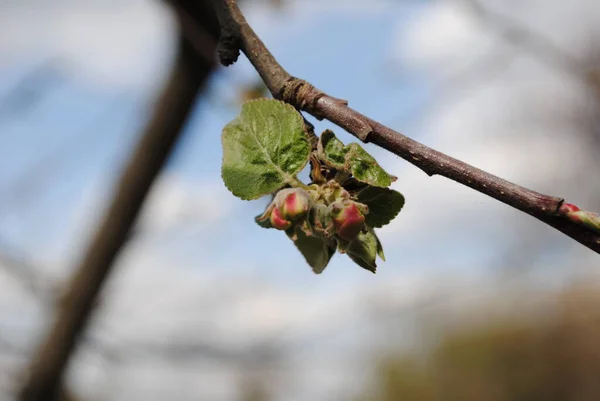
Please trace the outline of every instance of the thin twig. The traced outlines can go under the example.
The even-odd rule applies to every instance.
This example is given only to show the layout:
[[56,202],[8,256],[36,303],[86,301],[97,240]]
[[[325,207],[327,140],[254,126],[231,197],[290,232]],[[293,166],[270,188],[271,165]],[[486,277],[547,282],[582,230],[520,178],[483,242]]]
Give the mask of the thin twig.
[[558,211],[565,199],[539,193],[495,176],[419,143],[377,122],[348,107],[347,102],[330,96],[303,80],[291,76],[277,61],[249,25],[234,0],[212,0],[221,25],[221,38],[219,55],[223,64],[228,65],[236,61],[240,49],[246,55],[265,83],[274,97],[285,101],[321,120],[326,119],[338,125],[364,142],[371,142],[403,158],[430,175],[439,175],[453,180],[496,199],[526,213],[551,226],[600,254],[600,233],[559,216]]

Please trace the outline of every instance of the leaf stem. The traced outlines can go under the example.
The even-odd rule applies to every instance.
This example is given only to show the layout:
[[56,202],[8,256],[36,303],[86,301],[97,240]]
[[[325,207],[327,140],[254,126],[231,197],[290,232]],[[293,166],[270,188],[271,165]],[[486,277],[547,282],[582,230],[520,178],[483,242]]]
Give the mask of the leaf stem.
[[305,190],[309,190],[310,188],[295,176],[291,176],[286,179],[286,183],[287,183],[293,187],[300,188]]

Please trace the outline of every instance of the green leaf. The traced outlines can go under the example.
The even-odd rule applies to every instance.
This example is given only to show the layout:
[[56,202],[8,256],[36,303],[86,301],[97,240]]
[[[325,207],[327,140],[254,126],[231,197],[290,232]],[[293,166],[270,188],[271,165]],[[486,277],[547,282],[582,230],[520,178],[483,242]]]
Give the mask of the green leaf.
[[373,235],[374,235],[377,241],[377,255],[384,261],[386,261],[384,251],[381,242],[373,230]]
[[388,188],[368,187],[358,193],[356,198],[358,202],[366,204],[370,210],[365,216],[365,221],[368,226],[375,228],[379,228],[389,223],[398,215],[404,204],[405,200],[402,194],[394,190]]
[[367,231],[367,232],[359,234],[357,238],[350,242],[346,252],[351,259],[361,267],[374,273],[376,272],[376,255],[383,255],[383,250],[379,240],[372,229]]
[[272,228],[271,222],[269,217],[266,218],[265,219],[263,214],[262,214],[255,217],[255,221],[260,227],[265,228]]
[[272,196],[270,202],[267,206],[264,212],[260,215],[255,216],[255,222],[260,226],[264,228],[273,228],[270,219],[271,214],[275,206],[273,202],[274,196]]
[[292,106],[273,99],[259,99],[244,103],[240,115],[223,129],[222,138],[223,156],[222,177],[226,186],[234,195],[246,200],[255,199],[276,191],[288,183],[296,182],[295,176],[304,168],[309,159],[310,147],[305,131],[302,117]]
[[347,146],[348,152],[346,156],[350,166],[350,171],[355,179],[373,186],[382,187],[389,187],[393,181],[392,176],[387,173],[384,169],[380,167],[376,160],[369,154],[357,143],[352,143]]
[[335,252],[335,247],[330,246],[321,238],[314,236],[307,236],[302,229],[296,229],[297,239],[293,242],[304,257],[306,261],[311,267],[316,274],[320,274],[326,267]]
[[318,149],[320,158],[329,166],[339,170],[345,170],[346,158],[347,150],[343,143],[339,140],[331,130],[326,130],[321,134]]
[[309,216],[308,221],[313,230],[320,236],[331,240],[333,236],[334,226],[330,212],[327,206],[324,204],[316,202]]
[[332,131],[326,129],[321,136],[318,147],[319,158],[327,165],[341,171],[349,172],[356,180],[374,186],[387,188],[395,180],[378,164],[376,160],[357,143],[352,143],[346,146],[338,139]]

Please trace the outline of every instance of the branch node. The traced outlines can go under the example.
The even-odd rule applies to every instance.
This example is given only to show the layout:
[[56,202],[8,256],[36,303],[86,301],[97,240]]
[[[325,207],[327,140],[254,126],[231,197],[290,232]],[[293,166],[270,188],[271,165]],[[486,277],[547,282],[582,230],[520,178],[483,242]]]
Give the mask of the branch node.
[[369,134],[373,132],[373,130],[369,125],[365,124],[363,124],[363,125],[360,129],[356,131],[356,135],[363,143],[367,143]]
[[565,200],[566,199],[562,198],[558,201],[556,209],[554,212],[555,215],[561,215],[561,208],[565,202]]
[[311,114],[319,120],[325,118],[317,110],[316,105],[318,100],[325,95],[324,93],[306,81],[291,76],[284,84],[279,94],[280,99],[293,105],[298,108],[306,111]]
[[328,96],[332,99],[337,103],[340,105],[344,106],[348,106],[349,102],[347,100],[333,97],[332,96]]

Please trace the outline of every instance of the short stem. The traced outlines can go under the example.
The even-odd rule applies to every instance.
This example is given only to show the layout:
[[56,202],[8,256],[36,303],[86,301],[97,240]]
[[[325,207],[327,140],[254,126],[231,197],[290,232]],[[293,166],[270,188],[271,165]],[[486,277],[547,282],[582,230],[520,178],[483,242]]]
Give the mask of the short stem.
[[309,190],[310,188],[296,177],[295,176],[287,179],[286,182],[293,187],[300,188],[305,190]]

